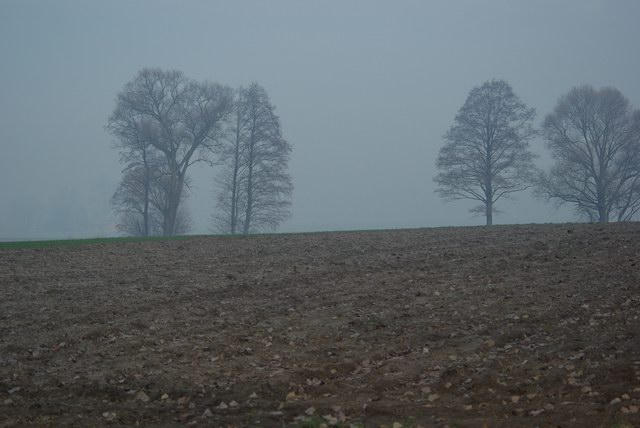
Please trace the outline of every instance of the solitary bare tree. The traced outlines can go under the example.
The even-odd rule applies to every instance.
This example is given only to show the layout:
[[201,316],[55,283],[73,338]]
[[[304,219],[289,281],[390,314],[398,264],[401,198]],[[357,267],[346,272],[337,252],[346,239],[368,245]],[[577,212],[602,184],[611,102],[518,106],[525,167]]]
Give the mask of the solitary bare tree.
[[221,126],[229,112],[232,99],[231,88],[213,83],[201,83],[186,78],[180,71],[165,71],[158,69],[143,69],[133,80],[126,84],[122,92],[118,94],[116,107],[108,122],[108,129],[115,135],[119,137],[124,145],[137,143],[133,140],[122,138],[133,125],[140,131],[140,140],[155,151],[162,159],[163,180],[161,188],[164,189],[166,206],[163,215],[162,234],[173,235],[177,233],[177,224],[188,168],[196,162],[210,161],[209,155],[219,140]]
[[640,209],[640,111],[633,111],[627,99],[616,88],[604,88],[597,90],[590,86],[584,85],[573,89],[560,99],[553,112],[546,117],[543,126],[544,136],[556,162],[548,173],[542,174],[538,191],[547,198],[573,205],[576,210],[591,221],[608,222],[613,216],[619,221],[631,219]]
[[285,219],[289,216],[290,200],[293,187],[287,169],[291,148],[288,142],[283,138],[279,120],[265,90],[258,83],[253,83],[247,88],[240,88],[236,94],[230,129],[221,151],[224,167],[217,180],[219,186],[218,201],[218,212],[214,218],[217,228],[223,232],[232,233],[241,232],[245,234],[266,229],[273,230]]
[[453,124],[444,137],[445,143],[441,149],[437,161],[437,167],[440,172],[435,178],[440,196],[448,200],[467,199],[478,201],[482,204],[471,211],[486,215],[486,224],[491,226],[496,202],[502,198],[530,187],[533,180],[535,168],[533,162],[534,156],[529,150],[529,141],[535,134],[532,124],[536,111],[528,107],[519,100],[508,83],[502,80],[491,80],[471,90],[464,104],[457,113]]

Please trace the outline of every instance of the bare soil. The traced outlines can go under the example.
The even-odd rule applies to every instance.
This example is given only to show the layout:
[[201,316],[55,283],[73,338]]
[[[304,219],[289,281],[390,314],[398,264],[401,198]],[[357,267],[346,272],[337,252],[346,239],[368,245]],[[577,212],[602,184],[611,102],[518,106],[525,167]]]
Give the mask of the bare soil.
[[98,244],[70,247],[0,251],[0,426],[49,425],[100,426],[104,425],[315,426],[327,425],[404,426],[640,426],[640,223],[605,225],[543,225],[278,235],[241,238],[198,237],[189,240]]

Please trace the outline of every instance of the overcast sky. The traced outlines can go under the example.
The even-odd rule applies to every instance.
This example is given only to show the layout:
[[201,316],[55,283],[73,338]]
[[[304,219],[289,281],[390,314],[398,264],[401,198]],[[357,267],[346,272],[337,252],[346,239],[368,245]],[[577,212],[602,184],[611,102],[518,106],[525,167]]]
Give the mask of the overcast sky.
[[[584,83],[617,86],[635,106],[640,106],[640,0],[460,1],[150,1],[54,1],[0,0],[0,239],[106,236],[116,234],[109,200],[119,180],[121,168],[112,138],[103,129],[119,91],[144,66],[178,69],[190,77],[236,86],[256,81],[266,88],[280,116],[285,136],[293,146],[290,168],[294,184],[293,217],[282,226],[281,231],[407,227],[483,224],[484,219],[469,214],[469,202],[444,203],[434,192],[435,159],[445,133],[470,90],[491,78],[505,78],[524,102],[537,109],[537,125],[569,88]],[[515,200],[499,202],[495,223],[559,222],[573,219],[573,214],[520,193]],[[189,203],[196,233],[208,233],[214,205],[213,169],[200,166],[192,171],[194,187]],[[541,154],[540,165],[546,165],[544,142],[534,141],[533,150]]]

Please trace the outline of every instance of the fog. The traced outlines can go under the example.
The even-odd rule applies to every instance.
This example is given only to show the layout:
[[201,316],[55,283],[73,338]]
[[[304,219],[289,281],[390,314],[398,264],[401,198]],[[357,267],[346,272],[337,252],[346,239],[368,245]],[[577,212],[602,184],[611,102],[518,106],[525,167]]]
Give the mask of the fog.
[[[615,86],[636,106],[640,106],[640,56],[638,52],[640,3],[634,0],[512,1],[243,1],[239,2],[103,1],[0,1],[0,183],[0,239],[60,238],[116,235],[114,216],[109,202],[122,173],[113,139],[104,128],[118,92],[143,66],[182,70],[186,76],[237,87],[255,80],[266,88],[279,114],[286,139],[293,145],[290,169],[294,185],[292,217],[281,226],[280,232],[483,224],[483,218],[469,214],[470,202],[443,202],[434,191],[435,160],[444,134],[471,89],[492,78],[506,79],[524,102],[537,110],[537,126],[562,95],[576,85]],[[498,203],[495,223],[561,222],[576,219],[574,213],[522,193]],[[193,188],[188,202],[193,220],[193,233],[210,233],[215,204],[213,178],[217,169],[200,164],[192,170]],[[531,142],[541,168],[550,163],[542,139]]]

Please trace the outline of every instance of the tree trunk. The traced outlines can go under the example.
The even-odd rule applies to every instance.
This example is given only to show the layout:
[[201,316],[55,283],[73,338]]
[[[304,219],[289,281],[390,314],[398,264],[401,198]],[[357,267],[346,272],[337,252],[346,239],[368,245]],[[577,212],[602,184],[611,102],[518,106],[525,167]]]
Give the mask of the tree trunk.
[[178,173],[178,176],[172,175],[169,185],[168,208],[167,216],[165,217],[163,234],[166,236],[173,236],[176,232],[176,221],[181,198],[181,194],[184,181],[184,177],[183,173]]
[[149,236],[149,179],[149,175],[148,168],[145,167],[145,172],[144,195],[144,200],[143,217],[144,237]]
[[609,211],[606,205],[606,199],[604,190],[599,190],[598,201],[597,200],[598,212],[598,219],[599,223],[608,223],[609,219]]
[[606,208],[599,208],[599,223],[608,223],[609,221],[609,214]]
[[252,188],[253,174],[253,165],[249,164],[248,174],[247,181],[247,205],[245,215],[245,219],[243,232],[246,236],[249,233],[252,214],[253,196]]
[[144,174],[145,172],[144,181],[144,196],[143,219],[143,232],[145,237],[149,235],[149,204],[150,174],[149,167],[146,155],[146,147],[142,152],[144,167]]
[[494,202],[493,195],[492,181],[489,175],[485,180],[485,205],[486,225],[490,227],[493,223],[493,204]]
[[237,207],[238,187],[237,180],[239,168],[239,164],[240,132],[240,115],[237,111],[236,135],[235,144],[232,186],[231,216],[230,223],[231,234],[236,234],[237,220],[238,215],[237,211]]
[[253,200],[253,178],[254,156],[254,148],[255,140],[254,142],[255,134],[254,135],[255,122],[251,132],[249,144],[249,151],[247,159],[248,172],[247,181],[247,205],[245,215],[245,220],[243,233],[246,235],[249,233],[252,216]]

